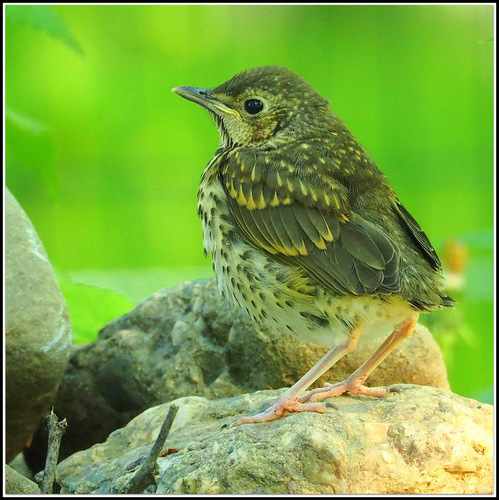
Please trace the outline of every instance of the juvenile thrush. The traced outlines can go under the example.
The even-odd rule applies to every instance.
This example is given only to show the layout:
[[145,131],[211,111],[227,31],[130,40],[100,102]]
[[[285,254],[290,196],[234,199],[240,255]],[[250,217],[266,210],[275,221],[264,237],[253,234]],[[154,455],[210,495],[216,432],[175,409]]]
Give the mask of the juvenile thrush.
[[[203,172],[198,195],[198,212],[202,220],[205,252],[211,253],[219,287],[224,296],[246,311],[257,323],[292,335],[305,342],[315,342],[332,348],[270,408],[256,415],[239,418],[230,426],[269,421],[291,412],[313,411],[323,413],[327,410],[320,401],[346,392],[381,397],[390,396],[390,388],[364,386],[365,380],[401,341],[412,334],[420,313],[450,306],[454,301],[443,292],[439,258],[421,227],[400,202],[394,191],[369,155],[330,108],[328,101],[298,75],[281,66],[266,66],[245,70],[216,88],[175,87],[175,93],[206,108],[215,121],[221,140],[214,157]],[[368,341],[379,335],[388,337],[377,351],[346,380],[306,392],[307,388],[339,359],[355,347],[360,336]]]

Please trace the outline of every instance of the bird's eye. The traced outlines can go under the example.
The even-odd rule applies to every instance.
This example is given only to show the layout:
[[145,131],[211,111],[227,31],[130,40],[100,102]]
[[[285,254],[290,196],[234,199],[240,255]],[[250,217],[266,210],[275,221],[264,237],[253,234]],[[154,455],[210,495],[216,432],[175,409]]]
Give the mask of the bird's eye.
[[248,113],[253,115],[259,113],[263,108],[264,107],[263,102],[258,99],[253,98],[246,101],[245,100],[244,107],[245,109]]

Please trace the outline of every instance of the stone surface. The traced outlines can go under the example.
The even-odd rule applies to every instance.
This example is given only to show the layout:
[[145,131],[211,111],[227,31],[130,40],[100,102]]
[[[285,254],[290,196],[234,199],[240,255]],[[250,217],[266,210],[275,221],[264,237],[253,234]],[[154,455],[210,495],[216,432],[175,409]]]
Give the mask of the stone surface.
[[[250,414],[270,405],[283,391],[261,391],[248,395],[212,401],[197,397],[176,399],[179,410],[164,447],[179,450],[157,460],[160,468],[155,494],[413,494],[489,494],[493,492],[494,473],[493,407],[441,389],[409,385],[396,385],[401,392],[383,400],[361,396],[342,396],[333,400],[338,409],[330,409],[326,414],[297,413],[272,422],[221,429],[222,425],[243,414]],[[105,442],[73,455],[58,466],[58,476],[62,493],[109,493],[114,483],[126,480],[138,467],[154,441],[168,412],[169,404],[148,409],[122,429],[113,432]]]
[[8,463],[9,466],[17,472],[25,477],[30,480],[34,482],[34,475],[30,469],[27,465],[24,458],[23,453],[19,453],[13,460]]
[[6,267],[5,272],[6,380],[6,461],[12,460],[30,439],[50,408],[67,365],[71,343],[71,327],[68,311],[51,264],[32,224],[11,193],[6,189],[5,210],[6,234],[5,257]]
[[27,478],[12,468],[8,465],[4,465],[5,477],[5,493],[12,495],[40,494],[40,489],[37,484]]
[[[58,394],[55,411],[59,418],[68,418],[68,427],[61,448],[61,459],[103,440],[115,429],[121,427],[146,408],[180,397],[195,395],[210,399],[232,396],[261,389],[289,387],[320,359],[327,349],[313,344],[304,344],[285,333],[279,337],[267,330],[258,330],[246,315],[230,307],[219,295],[214,279],[180,284],[174,288],[158,292],[139,304],[134,310],[111,322],[101,330],[97,341],[79,350],[73,355]],[[440,350],[428,331],[419,324],[413,336],[401,344],[367,381],[367,385],[386,385],[394,383],[409,383],[449,388],[446,373]],[[384,339],[378,339],[374,345],[361,345],[334,366],[316,385],[344,379],[363,363]],[[46,443],[40,434],[31,446],[29,458],[35,471],[42,467]]]

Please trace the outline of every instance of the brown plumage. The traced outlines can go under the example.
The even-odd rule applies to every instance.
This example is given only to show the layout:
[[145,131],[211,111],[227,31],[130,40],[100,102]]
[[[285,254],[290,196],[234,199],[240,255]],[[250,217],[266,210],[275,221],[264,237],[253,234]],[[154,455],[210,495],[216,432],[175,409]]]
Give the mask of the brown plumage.
[[[422,229],[397,198],[393,190],[368,154],[329,107],[329,103],[299,76],[280,66],[265,66],[244,71],[215,89],[176,87],[174,92],[207,108],[219,129],[221,141],[215,156],[204,171],[199,191],[199,213],[202,218],[206,252],[211,253],[220,288],[227,298],[246,310],[256,322],[290,333],[305,341],[314,341],[332,347],[330,352],[272,407],[260,415],[239,419],[234,425],[271,420],[292,411],[326,411],[317,401],[346,392],[385,396],[390,394],[389,389],[364,387],[365,379],[402,339],[411,334],[420,313],[451,305],[452,301],[442,290],[439,258]],[[386,342],[364,365],[345,381],[303,394],[307,387],[355,345],[359,336],[369,337],[390,334]]]

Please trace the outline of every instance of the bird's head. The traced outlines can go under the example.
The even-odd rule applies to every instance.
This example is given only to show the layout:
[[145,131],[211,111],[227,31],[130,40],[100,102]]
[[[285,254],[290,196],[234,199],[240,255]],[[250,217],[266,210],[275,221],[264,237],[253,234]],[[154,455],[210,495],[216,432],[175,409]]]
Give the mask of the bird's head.
[[173,92],[206,108],[214,118],[221,137],[221,147],[252,144],[272,148],[292,141],[323,135],[329,124],[341,122],[330,110],[328,101],[300,76],[281,66],[272,65],[249,69],[238,74],[226,82],[215,88],[204,88],[183,86],[174,88]]

